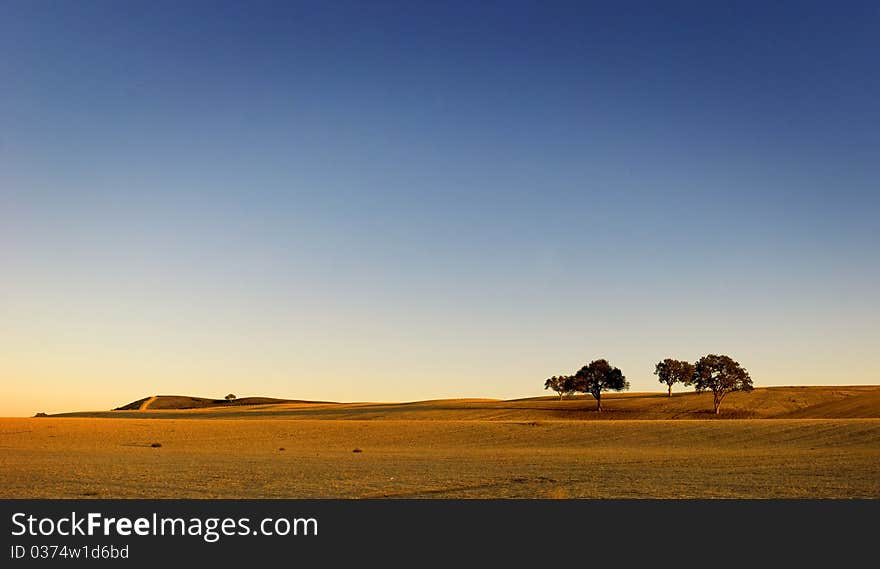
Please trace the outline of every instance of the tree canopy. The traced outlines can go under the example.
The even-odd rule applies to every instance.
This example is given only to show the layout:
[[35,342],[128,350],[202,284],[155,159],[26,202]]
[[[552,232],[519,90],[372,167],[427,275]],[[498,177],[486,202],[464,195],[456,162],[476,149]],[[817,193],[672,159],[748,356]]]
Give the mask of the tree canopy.
[[[654,372],[660,382],[668,385],[668,396],[671,396],[672,386],[677,383],[694,386],[696,392],[712,391],[714,412],[719,415],[720,405],[727,394],[736,391],[753,391],[752,381],[747,371],[737,362],[725,355],[710,354],[700,358],[694,365],[684,360],[666,358],[656,364]],[[558,393],[560,399],[569,394],[577,392],[590,394],[597,400],[597,411],[602,412],[601,396],[604,391],[620,391],[629,389],[630,385],[620,369],[611,365],[606,359],[597,359],[584,366],[573,375],[553,376],[545,380],[544,387]]]
[[597,402],[597,411],[602,412],[601,397],[602,392],[607,390],[620,391],[628,389],[630,385],[619,368],[613,367],[606,359],[598,359],[582,367],[575,375],[575,390],[592,394]]
[[560,376],[553,376],[545,381],[544,389],[551,389],[557,393],[561,400],[565,395],[569,395],[575,392],[575,388],[574,377],[569,375],[562,375]]
[[659,382],[668,385],[668,396],[671,397],[672,387],[675,383],[681,383],[685,385],[690,385],[692,381],[694,372],[694,366],[686,361],[667,358],[656,364],[654,374],[658,376]]
[[751,378],[746,370],[737,362],[725,355],[710,354],[699,359],[694,367],[692,382],[697,393],[705,391],[713,391],[713,397],[714,413],[719,414],[720,404],[727,394],[736,391],[752,391],[753,387]]

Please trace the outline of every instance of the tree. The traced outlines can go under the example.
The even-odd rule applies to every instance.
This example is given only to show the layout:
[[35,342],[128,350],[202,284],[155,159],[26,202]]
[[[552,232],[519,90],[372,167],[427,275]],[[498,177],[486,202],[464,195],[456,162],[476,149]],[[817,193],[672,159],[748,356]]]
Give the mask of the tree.
[[713,392],[714,413],[718,415],[721,402],[727,394],[736,391],[750,392],[753,388],[752,381],[747,371],[737,362],[725,355],[718,355],[710,354],[699,359],[695,366],[692,381],[697,393],[710,390]]
[[560,401],[565,395],[569,395],[575,392],[574,376],[553,376],[545,381],[544,389],[551,389],[558,393]]
[[237,397],[233,394],[231,393],[227,395],[226,394],[225,398],[228,403],[232,403],[236,398]]
[[611,390],[618,391],[629,389],[630,385],[619,368],[613,367],[604,359],[598,359],[581,368],[575,375],[575,387],[577,391],[592,394],[597,402],[597,411],[602,412],[601,395],[603,391]]
[[681,361],[667,358],[656,364],[654,374],[658,376],[659,382],[667,384],[668,388],[668,396],[671,397],[672,387],[675,383],[681,383],[685,385],[690,385],[692,381],[694,372],[694,366],[686,361]]

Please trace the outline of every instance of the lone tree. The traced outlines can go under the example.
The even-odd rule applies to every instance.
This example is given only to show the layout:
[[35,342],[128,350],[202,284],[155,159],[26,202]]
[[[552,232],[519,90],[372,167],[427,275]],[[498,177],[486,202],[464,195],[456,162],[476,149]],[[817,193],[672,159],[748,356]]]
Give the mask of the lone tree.
[[598,359],[583,367],[575,375],[575,387],[577,391],[592,394],[597,402],[597,411],[602,412],[601,395],[603,391],[611,390],[618,391],[629,389],[630,385],[626,380],[620,369],[612,366],[604,359]]
[[668,397],[671,397],[672,388],[675,383],[681,383],[685,385],[690,385],[693,379],[694,370],[694,366],[686,361],[681,361],[667,358],[656,364],[654,374],[658,376],[660,383],[665,383],[668,387]]
[[573,376],[553,376],[547,379],[544,386],[545,389],[551,389],[559,395],[559,399],[562,400],[564,396],[569,395],[575,392],[575,381]]
[[232,403],[236,398],[237,397],[233,394],[231,393],[225,396],[225,400],[229,403]]
[[697,393],[710,390],[713,392],[714,414],[719,414],[720,405],[724,397],[729,393],[736,391],[750,392],[753,388],[752,381],[747,371],[737,362],[725,355],[718,355],[710,354],[699,359],[695,366],[692,381]]

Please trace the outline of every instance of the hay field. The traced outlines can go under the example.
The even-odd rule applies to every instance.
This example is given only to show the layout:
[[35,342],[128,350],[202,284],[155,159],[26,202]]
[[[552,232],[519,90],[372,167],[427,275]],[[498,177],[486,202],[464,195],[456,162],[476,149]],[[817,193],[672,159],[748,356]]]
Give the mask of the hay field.
[[[831,396],[838,388],[784,388],[756,391],[753,409],[772,409],[777,418],[691,419],[706,398],[690,394],[658,402],[646,394],[609,398],[607,410],[598,421],[589,400],[557,401],[545,398],[509,402],[450,400],[409,404],[322,404],[286,403],[212,409],[119,411],[65,417],[0,419],[0,497],[9,498],[377,498],[880,498],[880,424],[873,401],[880,388],[843,388],[849,395]],[[693,409],[673,411],[686,418],[631,419],[639,405],[650,407],[665,403],[676,408],[690,401]],[[832,410],[847,417],[789,418],[815,407],[821,416]],[[792,389],[803,395],[799,409],[790,409]],[[741,416],[734,404],[727,417]]]

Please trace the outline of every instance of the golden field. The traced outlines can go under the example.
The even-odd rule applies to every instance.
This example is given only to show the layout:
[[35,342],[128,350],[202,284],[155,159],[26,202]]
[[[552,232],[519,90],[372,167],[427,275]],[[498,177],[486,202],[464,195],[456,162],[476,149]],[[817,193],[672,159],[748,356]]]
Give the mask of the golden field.
[[[444,400],[403,404],[274,402],[188,409],[149,409],[69,414],[50,418],[0,418],[0,497],[7,498],[541,498],[880,498],[880,387],[765,388],[725,398],[720,419],[711,414],[711,395],[624,394],[602,398],[607,411],[597,414],[592,399]],[[148,400],[160,407],[181,404],[162,397]]]

